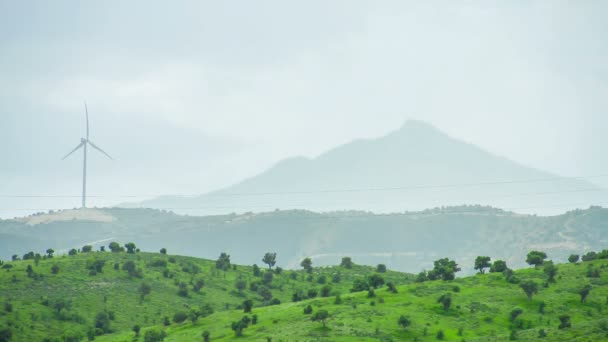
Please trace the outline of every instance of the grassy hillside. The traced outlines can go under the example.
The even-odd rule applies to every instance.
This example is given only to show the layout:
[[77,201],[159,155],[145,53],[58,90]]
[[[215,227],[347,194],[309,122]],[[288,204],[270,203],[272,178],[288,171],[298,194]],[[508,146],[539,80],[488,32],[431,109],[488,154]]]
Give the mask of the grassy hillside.
[[[248,316],[257,315],[257,324],[245,328],[242,337],[236,338],[231,326],[232,322],[239,321],[245,315],[242,310],[225,311],[202,319],[195,324],[187,323],[166,328],[167,335],[166,341],[202,341],[201,333],[208,330],[212,342],[237,339],[259,341],[439,341],[441,332],[445,341],[597,341],[608,340],[608,302],[608,275],[605,270],[608,260],[598,260],[576,265],[559,265],[555,283],[551,283],[545,288],[546,277],[542,269],[524,269],[514,273],[521,283],[531,279],[539,284],[539,292],[529,301],[519,285],[507,282],[503,274],[497,273],[473,276],[446,282],[436,281],[398,286],[398,293],[389,292],[384,288],[375,291],[376,298],[369,298],[367,291],[341,296],[341,303],[337,304],[335,298],[314,299],[296,303],[287,303],[272,307],[256,308]],[[133,332],[103,337],[99,341],[133,341]],[[311,317],[320,310],[326,310],[330,314],[325,327],[319,322],[312,321]],[[436,300],[445,294],[451,294],[452,306],[447,310]],[[579,292],[587,284],[593,285],[586,301],[582,304]],[[564,315],[569,315],[570,326],[560,329],[560,317]],[[412,322],[406,329],[398,325],[398,320],[402,315]],[[587,273],[589,269],[601,270],[599,278],[588,278]],[[304,307],[313,306],[312,314],[304,314]],[[521,313],[511,320],[512,313],[521,308]],[[148,329],[158,330],[162,327]]]
[[[525,254],[532,249],[548,250],[555,262],[565,262],[569,254],[601,249],[608,245],[608,209],[598,207],[568,212],[561,215],[547,217],[518,214],[488,207],[462,206],[386,215],[355,211],[328,213],[318,213],[301,210],[209,216],[183,216],[151,209],[98,209],[90,218],[34,224],[36,222],[48,222],[42,217],[0,221],[0,259],[7,260],[13,255],[32,250],[45,250],[50,247],[65,252],[74,246],[107,244],[110,240],[137,241],[142,250],[158,250],[162,247],[168,248],[172,253],[214,259],[223,251],[230,253],[235,264],[249,264],[258,263],[262,254],[269,250],[277,251],[285,268],[298,268],[300,259],[310,256],[316,265],[336,265],[342,256],[350,254],[357,263],[372,265],[384,263],[391,269],[415,273],[428,266],[440,256],[450,256],[463,266],[463,273],[473,274],[472,263],[477,254],[490,255],[507,261],[515,268],[525,267]],[[100,217],[111,218],[110,222],[95,220]]]
[[[255,307],[273,305],[292,301],[293,294],[300,292],[302,297],[310,296],[309,289],[317,289],[317,295],[333,296],[339,293],[348,293],[354,281],[375,273],[374,268],[356,265],[349,269],[344,267],[327,267],[315,268],[311,274],[304,271],[265,271],[262,262],[260,276],[254,276],[253,267],[232,265],[225,272],[216,268],[216,261],[154,253],[91,252],[68,256],[64,255],[40,260],[23,260],[5,263],[0,270],[0,328],[10,327],[14,341],[41,341],[47,337],[78,341],[87,337],[87,333],[93,329],[97,315],[104,312],[114,317],[110,322],[110,330],[118,332],[130,331],[134,324],[148,326],[162,324],[166,316],[171,322],[176,313],[183,312],[189,317],[193,312],[202,317],[213,312],[220,312],[241,307],[246,299],[251,299]],[[402,284],[414,281],[412,275],[387,270],[382,276],[387,281]],[[143,283],[150,286],[150,293],[142,300],[139,290]],[[102,272],[93,272],[94,261],[103,262]],[[244,281],[246,288],[239,292],[235,285],[240,280]],[[136,268],[130,274],[125,268],[130,260]],[[198,292],[194,289],[197,284],[202,285]],[[58,266],[57,273],[53,273],[53,266]],[[323,287],[327,287],[326,293],[322,294]],[[273,274],[270,282],[267,274]],[[33,271],[28,274],[28,266]]]

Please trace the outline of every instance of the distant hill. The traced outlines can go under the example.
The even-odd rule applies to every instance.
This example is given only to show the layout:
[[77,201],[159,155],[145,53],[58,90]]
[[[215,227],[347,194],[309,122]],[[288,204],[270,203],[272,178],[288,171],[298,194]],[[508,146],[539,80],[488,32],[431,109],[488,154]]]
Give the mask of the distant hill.
[[[30,250],[41,252],[52,246],[58,253],[66,253],[71,247],[92,244],[97,248],[114,240],[124,243],[135,240],[144,250],[156,250],[165,247],[177,254],[209,258],[214,258],[222,252],[228,252],[236,263],[247,264],[259,263],[261,256],[268,251],[277,252],[283,266],[289,268],[297,268],[301,259],[308,256],[318,265],[330,265],[338,263],[342,256],[351,256],[356,263],[370,265],[383,263],[395,270],[414,272],[429,268],[438,257],[450,256],[462,264],[463,273],[472,273],[473,259],[479,254],[488,254],[505,259],[516,268],[524,266],[525,253],[531,249],[545,250],[555,261],[565,261],[569,254],[601,249],[608,245],[608,209],[596,207],[585,210],[577,210],[554,216],[523,215],[489,207],[463,206],[393,214],[377,214],[359,211],[345,211],[326,213],[296,210],[197,217],[179,215],[152,209],[104,209],[46,214],[15,220],[0,220],[0,259],[7,260],[14,254],[20,255]],[[66,221],[67,216],[74,219]]]
[[129,205],[135,207],[165,208],[176,212],[200,215],[280,209],[305,209],[319,211],[348,210],[371,210],[377,212],[390,212],[467,204],[479,204],[511,209],[517,212],[549,214],[571,209],[605,204],[608,192],[586,180],[559,177],[553,174],[527,167],[485,151],[473,145],[451,138],[428,124],[418,121],[408,121],[398,130],[378,139],[355,141],[333,149],[313,159],[299,157],[283,160],[270,169],[256,176],[224,189],[197,197],[167,196]]

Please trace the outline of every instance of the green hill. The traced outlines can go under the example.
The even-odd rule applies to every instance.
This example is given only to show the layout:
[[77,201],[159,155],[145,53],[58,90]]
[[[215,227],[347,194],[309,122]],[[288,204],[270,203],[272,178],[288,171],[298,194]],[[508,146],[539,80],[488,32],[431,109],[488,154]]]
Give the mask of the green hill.
[[[314,295],[308,291],[315,288],[317,296],[333,296],[339,293],[348,293],[354,281],[375,273],[373,267],[355,265],[351,268],[339,267],[318,267],[310,274],[304,271],[281,270],[275,267],[271,273],[261,265],[260,276],[254,276],[253,266],[242,266],[232,265],[225,271],[218,269],[215,261],[187,257],[151,253],[99,252],[90,252],[36,260],[35,259],[6,262],[0,269],[0,328],[8,327],[12,333],[14,341],[42,341],[46,337],[56,337],[60,340],[81,341],[93,328],[97,315],[104,312],[114,317],[110,322],[111,330],[118,332],[130,331],[135,323],[143,327],[161,324],[166,316],[171,322],[176,313],[183,312],[188,317],[193,313],[203,316],[241,307],[246,299],[251,299],[255,307],[274,305],[292,301],[295,292],[303,298]],[[387,281],[400,284],[412,282],[414,276],[397,272],[387,271],[381,275]],[[150,293],[141,299],[140,287],[144,284],[150,285]],[[237,281],[242,281],[245,288],[239,291],[236,286]],[[129,261],[135,267],[128,272]],[[95,269],[95,265],[101,265],[101,272]],[[53,266],[57,266],[57,274],[53,273]]]
[[[5,263],[0,274],[0,293],[3,306],[0,316],[0,335],[10,330],[12,337],[6,341],[80,341],[96,333],[95,341],[152,341],[152,333],[167,334],[165,341],[203,341],[202,332],[207,331],[212,341],[232,340],[275,341],[465,341],[598,341],[608,339],[608,319],[605,312],[608,308],[608,251],[585,257],[593,260],[573,264],[557,264],[553,282],[549,280],[549,266],[483,274],[450,280],[414,281],[413,276],[392,271],[380,272],[375,268],[357,265],[313,268],[312,272],[284,270],[280,272],[262,270],[259,277],[254,275],[253,266],[232,266],[219,270],[216,261],[151,253],[93,252],[42,259],[36,264],[34,259]],[[531,280],[537,285],[537,291],[529,301],[521,286]],[[239,338],[233,328],[238,326],[245,316],[250,320]],[[325,323],[311,319],[324,310],[329,314]],[[149,284],[151,291],[142,298],[139,289],[142,283]],[[96,260],[105,262],[101,272],[92,272]],[[239,278],[246,282],[246,289],[239,291],[234,287]],[[245,314],[243,304],[248,299],[252,300],[252,311]],[[135,324],[141,326],[140,338],[136,338],[132,329]],[[580,293],[588,285],[589,292],[584,303]],[[205,280],[198,292],[193,289],[199,279]],[[262,299],[263,285],[272,293]],[[393,291],[379,280],[396,285]],[[401,317],[408,323],[404,328],[398,324]],[[265,286],[263,281],[272,273],[272,280]],[[135,268],[124,270],[131,260]],[[257,290],[251,288],[252,283],[257,284]],[[331,288],[322,293],[324,285]],[[312,312],[304,313],[309,305]],[[362,291],[350,293],[355,288]]]

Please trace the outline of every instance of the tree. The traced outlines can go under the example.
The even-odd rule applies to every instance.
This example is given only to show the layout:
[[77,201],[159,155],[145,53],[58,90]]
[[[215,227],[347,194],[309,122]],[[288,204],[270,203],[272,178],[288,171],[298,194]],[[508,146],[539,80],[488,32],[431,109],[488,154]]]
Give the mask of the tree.
[[320,297],[329,297],[331,293],[331,286],[327,285],[324,285],[321,289],[320,295],[322,296]]
[[167,253],[167,249],[165,248],[161,248],[160,250],[160,254],[166,255]]
[[3,342],[7,342],[11,340],[13,335],[12,334],[12,330],[11,332],[10,328],[7,327],[5,328],[0,329],[0,341]]
[[257,277],[261,276],[261,271],[257,264],[253,264],[253,275]]
[[528,301],[531,301],[534,294],[538,293],[538,284],[535,282],[531,280],[527,280],[527,281],[521,283],[520,286],[527,296],[528,297]]
[[88,253],[92,251],[92,246],[90,245],[84,245],[81,249],[82,252],[84,253]]
[[341,262],[340,266],[345,268],[350,269],[352,268],[353,264],[351,257],[343,257],[341,261]]
[[245,280],[237,280],[235,283],[235,288],[239,291],[237,292],[242,293],[242,292],[245,288],[246,290],[247,284]]
[[276,263],[276,253],[274,253],[266,252],[262,260],[264,263],[268,265],[270,271],[272,268]]
[[111,242],[108,246],[111,252],[116,252],[114,253],[120,252],[121,248],[119,244],[116,242]]
[[144,341],[147,342],[161,342],[165,340],[166,335],[165,331],[161,330],[152,329],[148,330],[147,330],[144,336]]
[[20,259],[19,258],[17,254],[13,254],[15,255],[12,255],[11,259],[12,261],[16,261]]
[[142,301],[145,299],[145,296],[151,293],[151,286],[148,284],[144,282],[139,286],[138,290],[140,297]]
[[47,255],[48,258],[52,258],[54,253],[55,253],[54,249],[50,248],[49,247],[46,251]]
[[571,327],[570,316],[568,315],[560,315],[559,317],[560,323],[558,327],[558,329],[562,329],[569,328]]
[[225,272],[229,270],[231,265],[230,260],[230,255],[224,252],[222,252],[218,258],[216,262],[216,268],[224,271]]
[[446,293],[439,297],[437,301],[438,303],[442,304],[444,311],[448,311],[451,306],[452,302],[451,294],[450,293]]
[[269,271],[265,272],[264,272],[262,281],[267,285],[272,283],[273,277],[273,273]]
[[138,337],[140,333],[141,328],[138,324],[134,325],[132,329],[135,334],[136,337]]
[[206,342],[210,342],[210,335],[209,331],[206,330],[202,332],[203,341]]
[[312,273],[312,262],[311,258],[307,257],[301,261],[300,266],[308,273]]
[[248,299],[243,302],[243,309],[245,313],[250,313],[252,309],[253,305],[253,301],[250,299]]
[[569,262],[572,263],[577,263],[579,261],[580,257],[578,254],[571,254],[568,259]]
[[130,243],[126,243],[124,246],[126,249],[128,254],[135,254],[136,249],[136,245],[132,242],[128,242]]
[[495,260],[490,268],[489,272],[494,273],[498,273],[503,272],[507,269],[507,265],[505,261],[501,260]]
[[312,289],[308,289],[307,293],[307,297],[310,298],[316,298],[318,294],[318,290],[314,288],[310,288]]
[[107,333],[111,332],[110,325],[110,319],[107,313],[105,312],[101,312],[99,313],[98,313],[95,319],[95,327],[96,329],[100,329],[104,334]]
[[403,315],[401,315],[398,320],[398,325],[405,329],[407,329],[411,324],[411,320],[407,317]]
[[321,322],[324,328],[326,327],[326,321],[329,317],[329,314],[327,310],[323,310],[323,309],[315,312],[315,313],[311,318],[312,321],[317,322]]
[[511,322],[514,322],[517,318],[519,316],[522,314],[523,314],[523,309],[519,308],[516,308],[511,311],[510,316],[509,318]]
[[73,248],[69,250],[68,255],[73,256],[77,254],[77,250]]
[[398,291],[394,283],[393,282],[389,282],[385,285],[387,286],[387,290],[392,293],[398,293]]
[[304,308],[303,313],[306,315],[311,314],[313,311],[313,309],[311,305],[308,305]]
[[485,274],[485,268],[490,268],[491,266],[491,262],[490,264],[491,258],[488,256],[477,256],[476,260],[475,258],[474,268],[476,271],[477,269],[480,274]]
[[376,272],[383,273],[385,273],[387,269],[385,264],[378,264],[376,267]]
[[545,261],[543,265],[543,270],[546,275],[547,275],[549,283],[550,282],[555,282],[555,276],[557,275],[558,269],[550,259],[549,261]]
[[368,281],[369,285],[373,287],[373,288],[377,288],[383,285],[384,285],[384,280],[380,275],[376,274],[371,274],[373,275],[368,276]]
[[247,316],[245,316],[240,320],[232,323],[231,327],[237,337],[242,335],[243,330],[248,327],[248,326],[250,322],[250,318]]
[[461,270],[456,263],[456,262],[447,258],[442,258],[434,261],[434,269],[427,274],[429,280],[441,279],[446,280],[453,280],[455,277],[455,273]]
[[526,262],[530,265],[537,267],[543,264],[544,261],[547,257],[546,253],[539,251],[532,251],[527,254]]
[[52,266],[51,270],[53,274],[58,274],[60,269],[58,265],[56,264]]
[[592,286],[588,284],[587,283],[579,292],[579,294],[581,298],[581,302],[583,302],[584,303],[592,288]]
[[100,252],[105,252],[105,246],[100,246]]
[[581,259],[584,262],[595,260],[597,259],[597,253],[592,251],[591,251],[582,256]]

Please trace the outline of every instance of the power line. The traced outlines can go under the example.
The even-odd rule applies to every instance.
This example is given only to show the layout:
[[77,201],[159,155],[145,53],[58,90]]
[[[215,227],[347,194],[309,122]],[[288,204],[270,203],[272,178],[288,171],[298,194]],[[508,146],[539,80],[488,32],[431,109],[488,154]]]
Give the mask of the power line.
[[[255,196],[278,195],[290,195],[305,194],[328,193],[363,192],[386,191],[419,190],[448,188],[469,187],[493,185],[502,185],[547,182],[573,180],[582,180],[595,178],[608,177],[608,174],[600,174],[598,175],[567,177],[551,177],[521,180],[508,180],[466,183],[438,184],[411,186],[381,187],[357,188],[328,189],[310,190],[305,191],[261,192],[225,193],[218,192],[214,192],[206,194],[174,194],[170,195],[164,194],[119,195],[87,195],[87,197],[94,198],[131,198],[154,197],[197,197],[206,196],[213,197],[236,196]],[[0,198],[68,198],[81,197],[80,195],[0,195]]]

